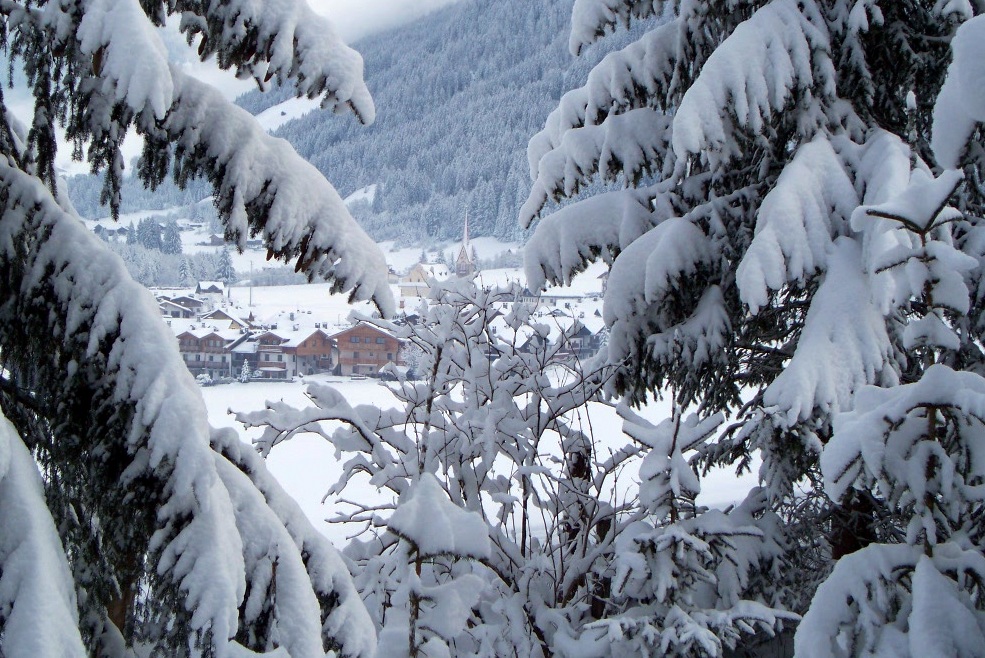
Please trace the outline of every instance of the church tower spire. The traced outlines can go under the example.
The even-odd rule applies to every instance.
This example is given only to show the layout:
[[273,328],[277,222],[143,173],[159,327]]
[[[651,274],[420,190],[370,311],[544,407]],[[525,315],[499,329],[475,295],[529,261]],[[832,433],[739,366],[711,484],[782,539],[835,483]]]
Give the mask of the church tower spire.
[[462,245],[455,263],[455,272],[457,277],[468,277],[475,273],[475,264],[472,259],[471,252],[469,230],[469,216],[467,207],[465,217]]

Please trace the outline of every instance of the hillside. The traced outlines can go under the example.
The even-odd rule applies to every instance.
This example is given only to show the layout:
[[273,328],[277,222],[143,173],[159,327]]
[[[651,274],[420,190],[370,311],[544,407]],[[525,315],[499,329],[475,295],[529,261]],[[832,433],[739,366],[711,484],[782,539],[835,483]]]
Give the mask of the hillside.
[[[237,101],[321,170],[343,196],[356,196],[349,208],[375,239],[424,244],[460,237],[465,209],[469,209],[472,233],[514,241],[523,238],[516,222],[517,212],[530,186],[525,146],[565,90],[578,85],[599,55],[593,51],[576,60],[567,51],[568,23],[573,0],[465,0],[411,24],[356,43],[366,62],[366,78],[379,110],[375,125],[368,126],[324,112],[310,112],[310,103],[290,98],[288,89],[249,93]],[[154,193],[136,189],[125,190],[125,212],[193,203],[209,192],[200,184],[184,193],[167,184]],[[100,182],[92,177],[75,177],[70,185],[73,199],[82,214],[91,217],[106,213],[97,204]],[[374,185],[374,195],[353,194]],[[629,42],[631,34],[609,41]]]
[[[597,53],[575,61],[566,49],[572,0],[468,0],[399,30],[366,39],[357,45],[366,62],[366,77],[379,109],[378,121],[368,129],[315,112],[286,123],[274,133],[289,140],[297,150],[327,175],[345,196],[371,184],[378,185],[373,205],[352,205],[353,213],[376,238],[416,242],[460,236],[464,213],[468,207],[472,233],[512,240],[522,239],[516,220],[517,212],[530,187],[525,144],[540,128],[562,93],[583,81]],[[241,101],[256,114],[276,100],[253,93]]]

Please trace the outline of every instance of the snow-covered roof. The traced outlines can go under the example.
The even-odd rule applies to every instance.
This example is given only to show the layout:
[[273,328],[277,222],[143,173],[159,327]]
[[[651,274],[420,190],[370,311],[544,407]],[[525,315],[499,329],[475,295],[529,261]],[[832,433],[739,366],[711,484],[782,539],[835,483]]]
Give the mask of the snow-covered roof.
[[285,337],[286,339],[284,345],[288,347],[296,347],[315,334],[320,334],[326,338],[329,338],[329,333],[321,329],[312,329],[310,330],[304,330],[292,331]]
[[367,328],[383,336],[396,339],[393,335],[371,324],[363,322],[361,322],[331,335],[330,338],[337,339],[338,337],[343,336],[358,328]]
[[200,281],[195,291],[201,294],[202,293],[225,293],[225,284],[220,281]]
[[[193,328],[188,328],[181,332],[178,336],[187,334],[199,339],[201,339],[214,334],[222,338],[226,338],[215,328],[210,326],[206,327],[196,326]],[[237,336],[239,335],[237,331]]]
[[254,354],[257,352],[258,344],[255,340],[249,339],[233,345],[230,350],[231,352],[239,354]]
[[171,301],[175,303],[179,304],[183,306],[187,306],[190,304],[199,306],[204,305],[204,301],[197,298],[191,295],[182,295],[171,298]]

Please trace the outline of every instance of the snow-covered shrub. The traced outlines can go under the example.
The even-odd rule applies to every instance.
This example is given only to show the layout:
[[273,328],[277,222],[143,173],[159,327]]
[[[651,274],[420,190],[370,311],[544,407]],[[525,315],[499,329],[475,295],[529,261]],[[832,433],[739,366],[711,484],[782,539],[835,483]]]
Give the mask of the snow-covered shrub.
[[[330,490],[355,508],[335,520],[364,525],[370,536],[355,539],[344,552],[357,566],[356,583],[380,631],[380,655],[433,655],[533,655],[609,656],[629,649],[646,654],[719,656],[746,633],[770,634],[794,616],[776,608],[777,598],[768,581],[778,580],[786,549],[761,491],[730,513],[695,508],[698,479],[687,460],[700,453],[723,419],[675,416],[655,427],[624,407],[626,439],[589,415],[612,368],[571,361],[564,333],[535,322],[527,305],[511,301],[520,290],[480,290],[464,280],[437,287],[416,324],[401,326],[370,319],[411,344],[423,379],[391,384],[401,408],[351,407],[339,391],[320,383],[307,387],[314,407],[299,409],[274,401],[264,411],[238,414],[240,422],[265,429],[257,444],[263,454],[301,432],[317,432],[348,457],[342,479]],[[377,507],[343,498],[351,480],[363,477],[396,498]],[[436,632],[423,615],[442,609],[448,596],[465,616]],[[629,481],[616,484],[616,475],[632,461],[641,461],[639,495]],[[324,421],[343,420],[343,428],[331,430]],[[510,302],[505,314],[495,310]]]
[[[364,317],[400,337],[415,355],[421,380],[401,380],[389,386],[402,405],[395,409],[348,405],[341,393],[325,384],[308,385],[311,408],[295,409],[283,403],[268,403],[268,410],[237,415],[246,425],[266,428],[258,446],[263,454],[299,432],[315,432],[327,438],[347,458],[343,477],[329,492],[344,495],[348,483],[359,476],[392,493],[394,500],[380,507],[360,504],[337,520],[362,524],[374,533],[353,542],[345,551],[358,567],[356,582],[381,632],[381,651],[406,651],[408,618],[407,606],[434,587],[460,598],[467,614],[455,634],[419,635],[432,650],[440,641],[455,655],[550,655],[558,628],[574,629],[603,615],[608,589],[606,571],[626,507],[613,501],[613,476],[638,448],[598,455],[591,435],[588,402],[596,398],[609,369],[573,369],[566,335],[534,321],[529,306],[513,302],[520,289],[480,290],[469,280],[436,286],[417,323],[401,326]],[[422,537],[430,537],[426,528],[408,528],[404,509],[426,494],[464,526],[481,522],[472,535],[489,538],[489,551],[446,551],[433,560],[422,560]],[[330,432],[321,422],[334,419],[344,421],[344,427]],[[476,599],[461,593],[467,575],[482,584],[466,588]],[[511,306],[505,314],[496,310],[505,303]]]
[[764,493],[756,489],[742,505],[728,511],[698,509],[693,501],[700,491],[699,479],[684,456],[698,452],[724,419],[719,415],[701,420],[693,414],[683,419],[679,409],[656,426],[624,407],[624,431],[645,449],[640,469],[639,507],[628,516],[615,541],[610,614],[588,626],[579,637],[565,637],[558,642],[572,654],[582,656],[656,655],[717,657],[757,632],[772,636],[784,621],[795,621],[797,616],[771,606],[782,601],[767,583],[781,578],[786,550],[776,515],[768,512]]

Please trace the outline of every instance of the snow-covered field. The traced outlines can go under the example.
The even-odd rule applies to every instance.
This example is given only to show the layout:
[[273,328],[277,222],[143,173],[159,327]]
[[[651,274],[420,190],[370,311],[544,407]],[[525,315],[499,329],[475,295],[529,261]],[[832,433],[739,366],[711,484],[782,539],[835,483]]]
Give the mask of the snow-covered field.
[[[267,463],[274,475],[295,499],[315,526],[341,547],[355,529],[325,521],[346,509],[335,496],[324,500],[326,493],[342,472],[342,463],[326,440],[305,434],[273,448]],[[300,381],[285,383],[259,383],[219,385],[202,389],[209,411],[211,423],[218,427],[235,427],[246,442],[259,434],[259,429],[244,431],[229,412],[261,410],[267,401],[282,400],[293,405],[302,405],[307,402],[304,394],[305,382]],[[755,482],[755,477],[748,475],[738,478],[730,471],[717,470],[702,479],[703,492],[699,502],[712,507],[724,507],[742,498]],[[326,382],[338,388],[352,405],[371,404],[382,406],[396,406],[396,400],[386,387],[373,380],[352,380],[340,377],[317,376],[306,379]],[[599,453],[603,454],[610,448],[617,448],[626,441],[620,430],[621,422],[614,410],[600,405],[593,405],[589,411]],[[362,501],[379,500],[384,494],[363,480],[345,492],[345,497]],[[653,404],[641,412],[653,421],[665,417],[667,410],[664,404]],[[635,488],[636,473],[632,468],[622,474],[620,487]]]
[[[330,524],[325,521],[342,509],[335,500],[322,501],[326,492],[341,474],[341,461],[334,455],[334,448],[323,439],[310,435],[302,435],[274,448],[267,460],[270,470],[290,494],[295,498],[314,525],[340,546],[345,543],[347,529],[335,524]],[[210,421],[216,427],[235,427],[245,441],[260,435],[260,429],[244,430],[229,412],[248,411],[262,409],[266,401],[282,400],[294,405],[302,405],[308,401],[304,395],[305,383],[300,381],[285,383],[238,383],[202,388],[209,411]],[[333,383],[344,392],[350,404],[395,404],[395,400],[386,388],[371,379],[353,381],[336,377],[317,377],[321,381]],[[376,498],[381,494],[367,484],[365,488],[348,494],[361,499]]]

